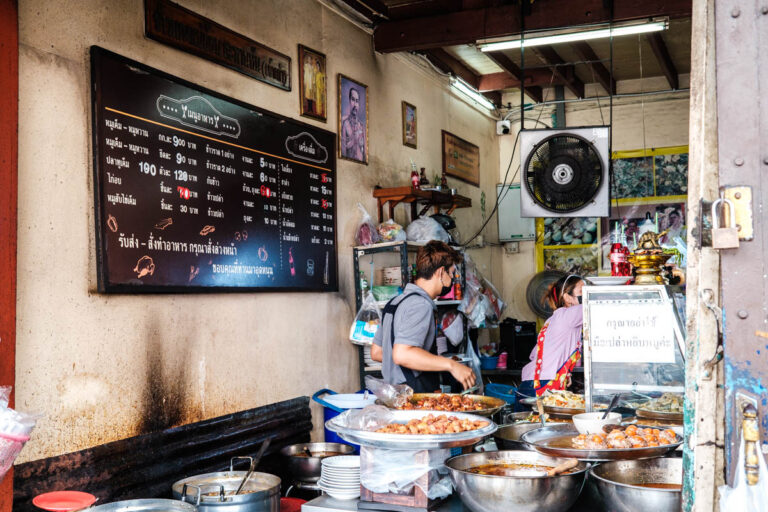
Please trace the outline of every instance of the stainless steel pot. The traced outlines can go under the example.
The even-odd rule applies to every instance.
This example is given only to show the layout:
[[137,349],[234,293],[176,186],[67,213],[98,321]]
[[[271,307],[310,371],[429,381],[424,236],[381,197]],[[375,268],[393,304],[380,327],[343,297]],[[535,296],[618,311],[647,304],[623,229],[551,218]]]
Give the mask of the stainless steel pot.
[[647,510],[655,512],[675,512],[681,509],[681,490],[649,488],[636,485],[642,483],[660,483],[681,485],[683,479],[682,458],[655,458],[651,459],[616,461],[599,464],[589,471],[590,490],[596,501],[604,504],[605,511],[628,512],[640,510]]
[[354,452],[354,448],[350,445],[339,443],[305,443],[291,445],[284,447],[280,450],[280,454],[286,458],[289,470],[295,479],[304,482],[313,483],[319,481],[321,474],[321,460],[326,457],[308,457],[304,455],[307,448],[312,454],[323,453],[332,453],[349,454]]
[[233,471],[231,464],[229,472],[220,472],[197,475],[173,483],[172,489],[174,498],[196,505],[199,512],[279,512],[280,506],[280,478],[272,474],[256,472],[252,473],[240,495],[233,495],[247,472],[243,471]]
[[131,500],[114,502],[94,507],[88,509],[89,512],[95,511],[100,512],[195,512],[198,508],[191,504],[169,499],[139,499],[135,500]]
[[551,457],[528,451],[498,451],[461,455],[448,459],[445,464],[449,468],[454,483],[465,506],[474,512],[508,512],[512,510],[516,512],[562,512],[568,510],[576,501],[582,490],[588,466],[585,462],[580,462],[575,472],[551,477],[545,476],[521,477],[483,475],[467,472],[470,468],[493,463],[517,463],[556,466],[568,459]]

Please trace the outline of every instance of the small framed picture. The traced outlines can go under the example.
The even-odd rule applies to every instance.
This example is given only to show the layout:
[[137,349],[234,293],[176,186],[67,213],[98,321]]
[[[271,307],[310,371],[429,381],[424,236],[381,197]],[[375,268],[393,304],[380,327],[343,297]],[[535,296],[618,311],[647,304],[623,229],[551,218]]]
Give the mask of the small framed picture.
[[324,54],[298,44],[300,65],[299,78],[300,115],[323,121],[327,121],[327,104],[326,59]]
[[402,123],[403,145],[416,149],[417,149],[417,110],[415,106],[403,101],[402,102]]
[[368,165],[368,105],[367,86],[344,75],[338,74],[338,125],[339,157]]

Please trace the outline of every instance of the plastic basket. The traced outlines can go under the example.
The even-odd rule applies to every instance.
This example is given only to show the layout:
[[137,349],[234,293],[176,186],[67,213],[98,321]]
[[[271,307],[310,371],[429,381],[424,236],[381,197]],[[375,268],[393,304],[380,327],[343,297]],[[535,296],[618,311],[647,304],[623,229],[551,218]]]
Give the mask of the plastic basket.
[[0,481],[4,477],[21,451],[25,443],[29,440],[29,436],[10,434],[0,432]]

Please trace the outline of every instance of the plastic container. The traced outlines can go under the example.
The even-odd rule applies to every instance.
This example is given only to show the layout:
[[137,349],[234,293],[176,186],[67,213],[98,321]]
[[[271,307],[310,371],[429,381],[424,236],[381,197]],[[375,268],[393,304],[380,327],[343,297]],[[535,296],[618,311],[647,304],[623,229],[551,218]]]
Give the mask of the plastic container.
[[287,497],[283,497],[280,501],[280,512],[301,512],[302,506],[307,501],[302,499],[296,498]]
[[516,387],[509,385],[494,383],[490,383],[485,386],[485,395],[501,399],[510,404],[514,405],[516,401]]
[[[327,389],[321,389],[312,396],[312,399],[324,407],[324,424],[331,419],[349,409],[359,409],[375,403],[376,397],[370,392],[366,398],[364,389],[354,394],[339,394],[334,391]],[[325,442],[346,444],[355,447],[355,453],[359,453],[359,446],[348,442],[339,437],[337,434],[325,428]]]
[[487,357],[489,356],[480,356],[481,370],[491,370],[496,369],[498,362],[499,357],[497,356]]

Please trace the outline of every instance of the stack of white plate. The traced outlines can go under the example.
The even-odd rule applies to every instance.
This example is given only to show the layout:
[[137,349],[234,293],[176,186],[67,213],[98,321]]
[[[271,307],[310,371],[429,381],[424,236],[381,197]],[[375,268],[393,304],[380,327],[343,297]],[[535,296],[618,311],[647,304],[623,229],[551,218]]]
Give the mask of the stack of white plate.
[[360,495],[360,456],[335,456],[322,459],[321,477],[318,483],[320,489],[333,498],[345,500],[358,498]]

